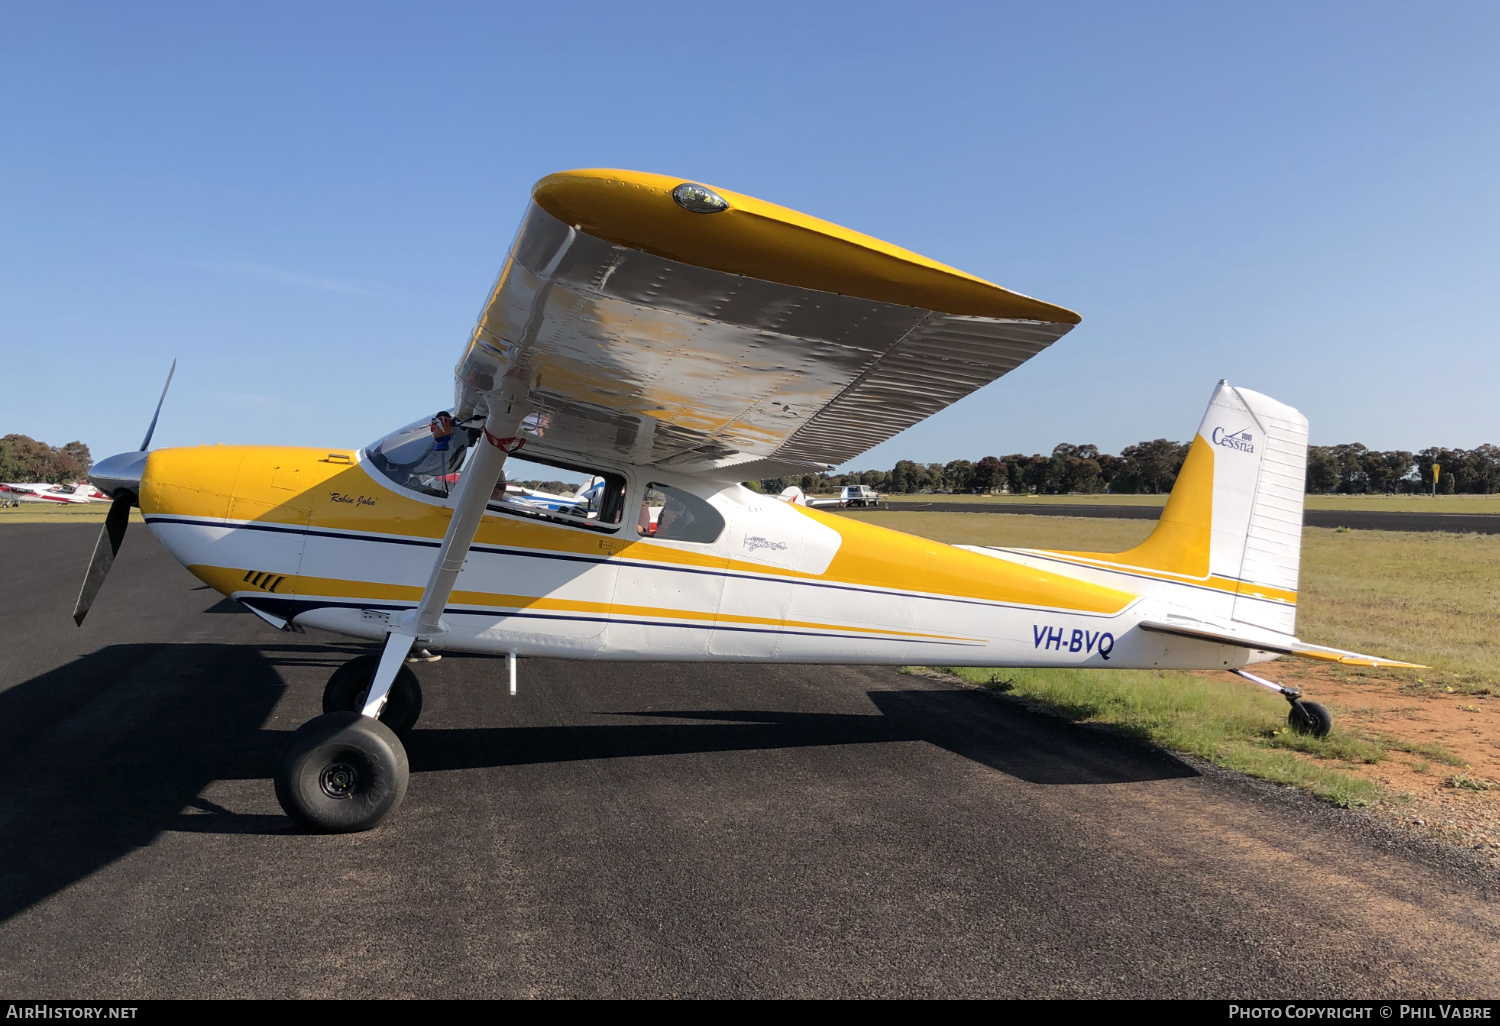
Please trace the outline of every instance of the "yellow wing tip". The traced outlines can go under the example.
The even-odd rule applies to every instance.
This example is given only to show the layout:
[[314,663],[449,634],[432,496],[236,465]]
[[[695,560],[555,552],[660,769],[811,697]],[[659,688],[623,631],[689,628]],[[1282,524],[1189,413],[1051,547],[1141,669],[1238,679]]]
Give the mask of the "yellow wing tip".
[[1412,669],[1431,669],[1428,665],[1354,654],[1347,654],[1329,651],[1305,650],[1296,650],[1291,653],[1303,658],[1349,666],[1376,668]]
[[1432,668],[1425,664],[1419,664],[1390,660],[1382,660],[1362,657],[1358,658],[1345,657],[1339,660],[1343,665],[1360,666],[1375,668],[1424,669]]
[[[798,287],[963,316],[1028,319],[1077,325],[1082,319],[1076,312],[1016,293],[978,277],[871,236],[757,198],[690,179],[619,169],[592,168],[558,172],[539,179],[532,191],[533,202],[548,214],[606,241],[684,263]],[[713,214],[690,213],[672,200],[673,188],[688,181],[717,191],[729,208]]]

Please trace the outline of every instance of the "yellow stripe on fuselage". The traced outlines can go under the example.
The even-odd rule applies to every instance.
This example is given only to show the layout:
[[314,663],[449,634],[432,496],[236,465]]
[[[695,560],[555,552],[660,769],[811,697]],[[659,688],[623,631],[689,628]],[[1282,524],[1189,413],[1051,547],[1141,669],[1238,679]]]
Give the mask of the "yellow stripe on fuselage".
[[[717,623],[781,627],[917,639],[962,642],[980,641],[969,637],[730,614],[719,611],[701,611],[531,596],[455,590],[449,599],[452,605],[475,606],[501,614],[508,610],[528,610],[588,614],[598,616],[639,616],[678,620],[702,620]],[[380,602],[417,603],[422,598],[422,587],[324,578],[287,576],[277,585],[276,594]],[[265,592],[243,586],[251,570],[200,565],[189,565],[186,569],[221,593],[252,597]]]
[[[514,517],[484,516],[474,544],[601,558],[618,557],[665,567],[678,566],[909,593],[1110,615],[1121,612],[1137,597],[1134,593],[992,558],[892,530],[803,507],[792,508],[839,533],[843,541],[825,572],[814,574],[741,559]],[[156,450],[149,458],[142,478],[141,506],[144,513],[295,526],[437,541],[445,535],[452,509],[396,492],[355,462],[350,451],[283,447],[206,447]]]

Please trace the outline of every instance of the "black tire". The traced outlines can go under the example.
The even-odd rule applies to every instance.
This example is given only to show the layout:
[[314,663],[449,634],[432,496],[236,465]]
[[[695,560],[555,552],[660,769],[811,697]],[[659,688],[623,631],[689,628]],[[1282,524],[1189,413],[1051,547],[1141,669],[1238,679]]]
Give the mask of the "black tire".
[[346,833],[372,829],[399,806],[406,792],[410,768],[405,751],[397,736],[380,722],[351,712],[333,712],[313,719],[298,729],[282,752],[275,771],[275,789],[279,803],[288,816],[305,829],[320,833]]
[[[343,712],[361,713],[371,683],[379,663],[379,655],[366,655],[352,658],[333,672],[325,687],[322,704],[324,713]],[[423,695],[415,672],[403,664],[396,676],[379,720],[399,736],[404,735],[414,727],[422,711]]]
[[1305,734],[1317,737],[1324,737],[1330,732],[1332,724],[1331,716],[1323,705],[1313,702],[1299,701],[1293,705],[1288,717],[1288,723],[1292,730],[1300,734]]

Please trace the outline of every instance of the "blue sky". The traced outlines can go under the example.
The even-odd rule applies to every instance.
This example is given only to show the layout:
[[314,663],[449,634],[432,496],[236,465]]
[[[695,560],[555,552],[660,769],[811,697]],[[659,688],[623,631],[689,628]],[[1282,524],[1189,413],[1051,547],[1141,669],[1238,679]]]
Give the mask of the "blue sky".
[[763,197],[868,232],[1083,314],[1083,325],[1027,366],[855,461],[858,467],[1050,449],[1057,441],[1093,442],[1110,451],[1145,437],[1188,438],[1217,378],[1264,391],[1305,411],[1316,443],[1359,441],[1381,449],[1499,442],[1500,325],[1500,4],[1338,3],[704,5],[700,4],[11,4],[0,40],[0,425],[57,444],[80,437],[99,455],[136,447],[171,359],[180,365],[155,441],[357,445],[450,401],[452,368],[538,177],[567,167],[618,166],[680,175]]

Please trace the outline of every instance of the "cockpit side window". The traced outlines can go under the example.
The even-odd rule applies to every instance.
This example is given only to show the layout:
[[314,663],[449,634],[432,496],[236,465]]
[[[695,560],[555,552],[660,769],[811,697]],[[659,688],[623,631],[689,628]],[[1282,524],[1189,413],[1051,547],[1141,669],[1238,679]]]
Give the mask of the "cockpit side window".
[[[626,480],[621,474],[529,455],[525,458],[513,454],[507,458],[504,471],[487,504],[490,512],[551,521],[594,530],[615,530],[623,520]],[[455,492],[469,456],[481,434],[477,419],[471,424],[455,422],[446,410],[428,419],[411,423],[365,448],[365,462],[397,486],[445,499]]]
[[648,485],[642,500],[637,526],[639,535],[663,540],[701,543],[710,543],[716,541],[726,525],[721,514],[703,499],[685,490],[668,485],[654,482]]

